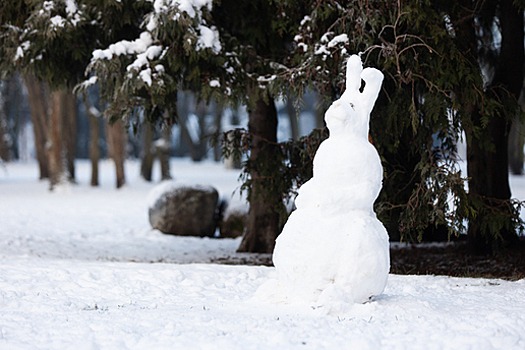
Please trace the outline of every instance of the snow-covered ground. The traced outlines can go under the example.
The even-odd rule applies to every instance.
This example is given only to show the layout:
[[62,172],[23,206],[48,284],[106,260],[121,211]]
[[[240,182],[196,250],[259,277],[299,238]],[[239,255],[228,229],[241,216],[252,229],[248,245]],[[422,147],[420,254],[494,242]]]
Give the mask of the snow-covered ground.
[[[147,197],[154,184],[143,183],[138,176],[138,163],[127,163],[128,186],[120,190],[115,190],[112,163],[102,163],[102,187],[92,189],[88,184],[89,168],[87,162],[77,162],[79,184],[51,194],[46,182],[37,181],[37,166],[32,163],[11,163],[0,169],[0,349],[343,349],[525,349],[525,280],[515,282],[438,276],[408,276],[390,275],[385,293],[370,303],[353,305],[344,312],[330,313],[326,310],[298,305],[275,304],[257,299],[254,295],[259,286],[275,276],[274,268],[259,266],[228,266],[209,263],[223,257],[234,256],[240,240],[178,237],[164,235],[149,228],[147,213]],[[225,170],[221,165],[210,163],[193,164],[186,160],[174,160],[172,171],[177,181],[215,186],[223,197],[230,198],[237,184],[238,172]],[[511,178],[515,197],[525,199],[525,179]],[[236,193],[232,201],[240,201]]]

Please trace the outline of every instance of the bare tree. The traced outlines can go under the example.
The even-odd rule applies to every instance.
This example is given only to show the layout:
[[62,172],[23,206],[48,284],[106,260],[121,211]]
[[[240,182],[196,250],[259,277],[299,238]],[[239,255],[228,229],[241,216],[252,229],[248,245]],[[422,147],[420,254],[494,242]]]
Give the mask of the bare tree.
[[87,95],[85,93],[83,98],[87,113],[89,122],[89,155],[91,163],[91,178],[90,182],[91,186],[99,186],[99,168],[100,152],[99,141],[100,137],[99,126],[99,122],[101,118],[101,112],[91,104]]
[[142,126],[141,130],[142,136],[142,145],[141,168],[141,175],[146,181],[151,182],[152,180],[152,171],[154,159],[153,144],[154,130],[152,125],[146,122]]
[[62,116],[63,130],[62,135],[64,142],[63,148],[64,148],[67,172],[69,181],[74,182],[75,180],[75,163],[74,163],[76,156],[77,114],[76,96],[70,90],[66,90],[63,97],[63,102],[64,108]]
[[0,161],[9,161],[10,158],[9,153],[9,144],[8,139],[9,137],[8,132],[7,117],[4,106],[5,98],[0,91]]
[[44,179],[49,178],[49,169],[47,153],[47,138],[48,116],[48,93],[46,85],[31,74],[26,74],[24,77],[25,84],[28,92],[28,98],[31,114],[31,118],[35,140],[36,157],[39,165],[40,179]]
[[119,120],[115,122],[107,125],[107,132],[108,148],[109,156],[114,160],[116,172],[116,187],[121,188],[125,183],[125,177],[124,164],[126,153],[126,149],[127,137],[125,128],[123,120]]
[[157,154],[159,159],[161,170],[161,180],[168,180],[172,178],[170,171],[170,167],[169,163],[171,144],[171,127],[166,127],[161,132],[162,136],[160,140],[158,140],[162,142],[157,142],[156,147]]
[[63,124],[65,109],[65,100],[67,92],[63,89],[58,89],[51,92],[51,97],[50,116],[48,122],[48,153],[50,188],[52,190],[57,186],[66,182],[69,176],[67,175],[65,165],[65,153],[63,149]]

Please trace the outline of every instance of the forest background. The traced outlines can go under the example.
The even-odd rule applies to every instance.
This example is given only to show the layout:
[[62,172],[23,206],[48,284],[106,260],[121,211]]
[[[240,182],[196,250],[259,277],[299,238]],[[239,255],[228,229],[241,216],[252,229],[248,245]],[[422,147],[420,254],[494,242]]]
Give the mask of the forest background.
[[[294,196],[294,191],[311,176],[311,160],[319,143],[327,136],[320,119],[328,104],[343,92],[344,63],[349,54],[360,53],[365,65],[380,68],[387,78],[371,118],[370,139],[382,157],[385,173],[384,188],[375,206],[393,241],[432,241],[465,238],[471,254],[492,254],[522,247],[521,201],[512,199],[508,180],[509,170],[520,175],[523,171],[522,93],[523,89],[524,35],[523,11],[525,3],[510,0],[484,1],[253,1],[239,5],[236,1],[73,1],[26,1],[0,4],[0,70],[3,76],[0,121],[0,153],[5,162],[20,157],[21,132],[30,118],[41,178],[49,178],[52,189],[64,181],[75,181],[74,158],[85,153],[89,137],[89,154],[93,162],[93,186],[97,181],[97,158],[107,154],[115,160],[118,188],[125,183],[122,163],[128,155],[142,157],[142,177],[151,180],[151,164],[155,153],[166,166],[166,156],[189,154],[197,161],[209,153],[219,159],[219,149],[207,152],[207,137],[215,132],[222,141],[224,157],[242,159],[244,185],[250,205],[245,233],[239,251],[269,253],[287,215],[283,202]],[[289,142],[278,138],[277,100],[287,112],[292,137]],[[309,111],[314,132],[301,138],[297,128],[299,111]],[[220,136],[222,120],[237,126],[241,115],[247,116],[247,127],[235,127]],[[458,144],[466,143],[466,159],[458,158]],[[467,173],[461,173],[458,163],[466,160]],[[171,127],[176,122],[179,129],[174,140]],[[170,172],[165,168],[162,178],[170,178]],[[101,126],[106,125],[106,136],[102,137]]]

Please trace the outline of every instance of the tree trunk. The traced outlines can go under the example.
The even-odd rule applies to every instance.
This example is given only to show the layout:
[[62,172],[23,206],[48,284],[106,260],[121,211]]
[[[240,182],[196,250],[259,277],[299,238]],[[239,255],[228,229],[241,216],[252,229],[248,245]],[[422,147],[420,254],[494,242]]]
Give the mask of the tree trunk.
[[62,89],[52,91],[51,96],[51,109],[48,128],[48,160],[50,184],[50,190],[54,189],[59,185],[67,182],[68,176],[65,166],[65,155],[63,147],[63,127],[66,91]]
[[286,100],[286,110],[289,118],[290,124],[291,135],[290,135],[292,140],[298,140],[299,138],[299,129],[298,116],[298,112],[294,105],[293,106],[292,97],[289,93]]
[[99,123],[99,118],[91,114],[90,113],[89,117],[89,131],[90,135],[89,148],[89,153],[91,164],[91,176],[90,185],[95,187],[99,185],[99,165],[100,155],[99,140],[100,136]]
[[[214,131],[218,136],[222,131],[222,118],[224,109],[222,103],[217,102],[215,105],[214,122]],[[220,142],[215,142],[214,148],[213,151],[214,157],[214,161],[219,162],[221,159],[222,153],[220,145]]]
[[31,118],[35,140],[36,157],[39,165],[39,178],[44,179],[49,178],[49,173],[47,153],[47,111],[48,111],[47,100],[45,92],[44,84],[31,75],[24,75],[25,84],[28,92],[28,99],[31,112]]
[[64,142],[64,147],[68,178],[71,182],[75,182],[75,161],[76,155],[77,115],[76,97],[70,90],[64,93],[64,109],[62,117],[63,119],[63,129],[62,134]]
[[107,126],[107,133],[109,153],[115,164],[116,174],[116,187],[121,188],[125,183],[125,177],[124,166],[125,156],[126,142],[127,140],[126,135],[126,131],[123,124],[122,120],[119,120]]
[[84,102],[88,116],[89,126],[89,154],[91,165],[91,178],[90,185],[94,187],[99,186],[99,171],[100,149],[99,145],[100,139],[100,122],[101,113],[97,109],[93,107],[89,101],[89,98],[86,93],[84,96]]
[[508,146],[509,156],[509,167],[512,174],[517,175],[523,175],[524,159],[524,154],[523,150],[525,145],[524,141],[525,141],[523,133],[525,131],[523,127],[523,123],[518,116],[512,123],[509,136],[509,142]]
[[187,146],[192,160],[196,162],[201,161],[206,155],[206,143],[203,136],[205,131],[205,119],[207,112],[207,105],[202,101],[198,102],[195,108],[195,113],[197,117],[197,123],[199,127],[199,130],[193,130],[195,126],[190,124],[190,109],[189,107],[190,103],[194,103],[195,99],[185,93],[184,93],[179,104],[179,110],[181,138],[182,142]]
[[[241,157],[235,157],[230,150],[230,155],[224,157],[224,164],[227,169],[242,169],[242,162]],[[236,109],[232,109],[232,113],[230,121],[231,128],[240,128],[240,121],[238,108]],[[233,140],[233,135],[228,133],[226,143],[230,145]]]
[[169,162],[170,158],[171,140],[171,126],[166,126],[162,131],[162,141],[157,147],[157,151],[159,159],[161,170],[161,180],[168,180],[172,179],[170,171],[170,166]]
[[[478,254],[489,254],[496,248],[509,245],[518,239],[512,220],[513,214],[510,201],[511,195],[508,177],[508,138],[510,127],[510,121],[514,116],[509,116],[495,114],[490,118],[486,127],[481,129],[483,134],[479,140],[470,133],[467,133],[467,153],[469,184],[469,196],[472,203],[486,209],[470,220],[468,231],[468,241],[472,252]],[[523,84],[524,38],[523,12],[516,9],[510,0],[500,0],[501,33],[502,39],[500,53],[493,81],[486,91],[493,91],[496,95],[504,89],[518,99]],[[499,232],[487,232],[487,219],[494,210],[500,218],[506,221]],[[482,126],[480,111],[475,111],[473,117],[474,125]],[[492,147],[486,147],[480,140],[489,141]]]
[[271,189],[271,178],[281,176],[268,164],[269,160],[275,157],[277,143],[277,112],[273,98],[268,98],[268,103],[260,97],[256,102],[254,108],[248,109],[249,121],[248,126],[252,139],[252,146],[249,161],[251,169],[250,176],[252,181],[249,198],[250,206],[245,234],[238,251],[243,252],[272,253],[275,245],[275,241],[281,229],[280,213],[283,205],[281,195]]
[[[523,175],[524,161],[525,133],[525,129],[522,120],[518,112],[518,115],[514,119],[511,126],[509,137],[509,143],[508,147],[509,151],[509,167],[512,174],[517,175]],[[525,87],[523,86],[520,94],[519,103],[521,110],[521,112],[525,111]]]
[[[492,252],[495,242],[495,237],[498,233],[503,241],[507,241],[516,234],[507,229],[503,229],[499,232],[484,232],[483,226],[487,219],[486,212],[481,208],[497,208],[502,211],[508,206],[509,210],[505,213],[499,211],[499,215],[505,215],[511,218],[510,203],[503,205],[509,201],[511,196],[508,178],[508,167],[507,148],[508,142],[507,133],[508,129],[506,120],[501,116],[494,116],[489,122],[485,131],[486,140],[490,142],[494,149],[489,150],[480,142],[467,133],[467,171],[469,178],[469,196],[471,203],[479,210],[478,215],[469,221],[468,234],[468,240],[471,251],[476,254],[488,254]],[[481,116],[477,121],[481,123]],[[508,225],[512,227],[510,221]]]
[[152,180],[152,170],[154,161],[153,142],[153,136],[154,132],[153,127],[149,122],[144,122],[142,129],[142,139],[143,141],[141,165],[141,175],[146,181],[151,182]]
[[7,116],[5,112],[4,105],[4,100],[0,94],[0,164],[3,160],[6,162],[10,160],[10,153],[9,144],[8,139],[9,141],[8,129]]

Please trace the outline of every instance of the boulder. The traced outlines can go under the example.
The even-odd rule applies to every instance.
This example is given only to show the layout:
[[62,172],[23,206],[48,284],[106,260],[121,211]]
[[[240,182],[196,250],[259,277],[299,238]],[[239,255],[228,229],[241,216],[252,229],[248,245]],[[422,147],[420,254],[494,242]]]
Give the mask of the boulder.
[[190,185],[185,185],[177,184],[172,181],[167,181],[154,188],[150,194],[149,199],[149,220],[152,227],[159,230],[164,233],[185,236],[198,236],[202,237],[207,236],[212,237],[214,235],[217,223],[217,219],[218,193],[216,189],[210,186]]
[[242,236],[244,232],[246,226],[248,211],[247,207],[238,206],[232,208],[228,207],[224,212],[222,219],[219,224],[219,230],[221,238],[234,238]]

